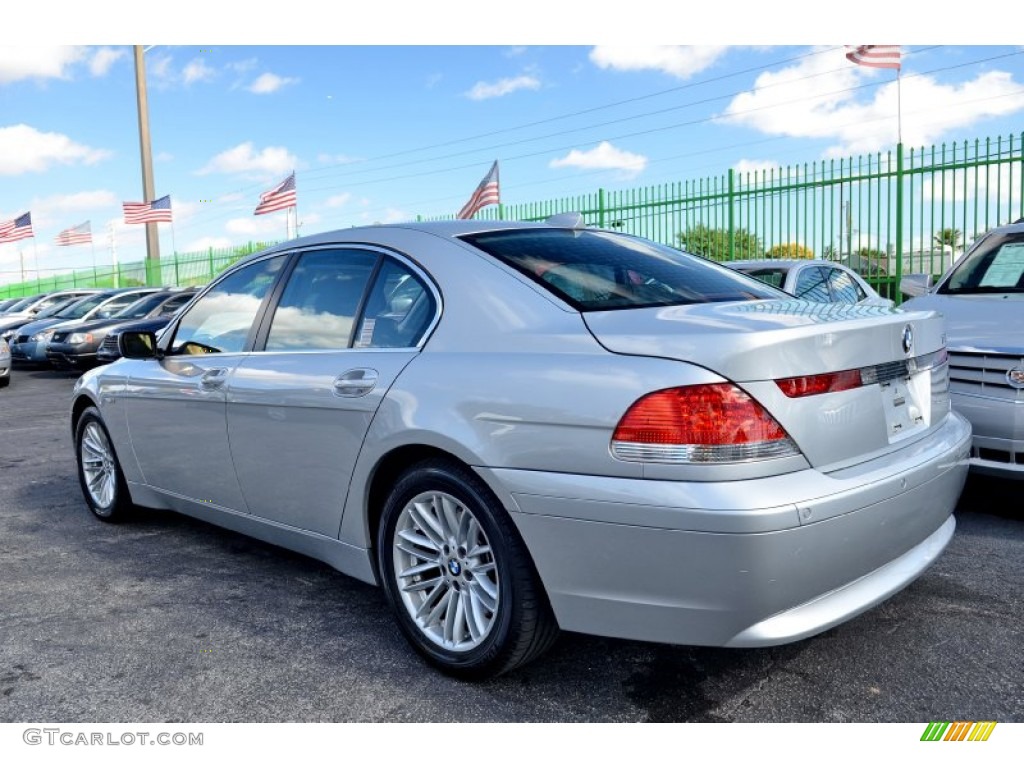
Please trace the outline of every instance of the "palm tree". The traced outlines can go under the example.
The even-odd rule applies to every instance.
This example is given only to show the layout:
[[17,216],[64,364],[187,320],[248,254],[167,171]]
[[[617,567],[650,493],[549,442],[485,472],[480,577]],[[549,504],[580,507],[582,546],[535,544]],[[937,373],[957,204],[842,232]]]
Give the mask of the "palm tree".
[[945,246],[949,246],[954,253],[959,249],[962,237],[962,233],[959,229],[951,228],[945,228],[938,231],[933,239],[934,243],[941,248]]

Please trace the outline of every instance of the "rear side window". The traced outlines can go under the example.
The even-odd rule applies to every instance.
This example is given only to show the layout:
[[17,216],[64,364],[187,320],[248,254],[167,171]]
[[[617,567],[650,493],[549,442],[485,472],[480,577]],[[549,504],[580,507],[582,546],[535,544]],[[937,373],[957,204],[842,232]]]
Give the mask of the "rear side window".
[[866,295],[857,283],[849,274],[837,269],[830,269],[828,278],[829,284],[834,301],[841,303],[846,303],[855,304],[865,299]]
[[787,297],[786,295],[740,273],[670,248],[626,235],[592,230],[532,229],[528,230],[508,230],[464,236],[462,239],[529,277],[580,311],[589,311]]
[[433,296],[420,279],[404,266],[390,260],[385,260],[378,275],[366,306],[354,344],[355,348],[408,348],[416,346],[434,317],[436,304]]
[[798,298],[817,303],[831,303],[831,298],[827,283],[827,277],[825,271],[818,267],[803,268],[799,273],[793,294]]
[[273,318],[265,348],[269,351],[324,350],[348,348],[355,319],[378,257],[373,253],[363,251],[327,250],[304,253],[289,279]]

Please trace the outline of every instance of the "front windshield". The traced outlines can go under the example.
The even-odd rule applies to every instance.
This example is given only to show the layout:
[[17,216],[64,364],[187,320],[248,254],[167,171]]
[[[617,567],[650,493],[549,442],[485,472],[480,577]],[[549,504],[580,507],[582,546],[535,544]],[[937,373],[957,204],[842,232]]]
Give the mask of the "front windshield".
[[29,306],[39,299],[42,295],[35,295],[22,299],[8,309],[7,312],[11,314],[24,311]]
[[168,294],[159,293],[149,295],[139,299],[118,312],[114,316],[118,318],[131,319],[143,318],[168,298]]
[[1024,293],[1024,232],[989,236],[969,253],[938,292],[948,294]]
[[53,316],[59,315],[59,313],[72,304],[78,301],[81,297],[75,297],[67,298],[48,308],[40,312],[36,315],[36,319],[42,319]]
[[105,301],[110,298],[110,294],[96,294],[79,300],[60,312],[56,316],[62,319],[81,319],[89,312]]

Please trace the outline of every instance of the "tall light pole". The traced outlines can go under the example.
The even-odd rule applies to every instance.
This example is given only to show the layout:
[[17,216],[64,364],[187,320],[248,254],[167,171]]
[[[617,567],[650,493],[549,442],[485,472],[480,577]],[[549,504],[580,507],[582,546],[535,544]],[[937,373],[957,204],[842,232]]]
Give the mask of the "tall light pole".
[[[135,69],[142,173],[144,201],[148,203],[155,199],[155,187],[153,171],[148,112],[148,107],[143,46],[133,45]],[[146,281],[148,285],[160,285],[159,246],[158,224],[154,222],[145,223],[147,252],[146,263]]]

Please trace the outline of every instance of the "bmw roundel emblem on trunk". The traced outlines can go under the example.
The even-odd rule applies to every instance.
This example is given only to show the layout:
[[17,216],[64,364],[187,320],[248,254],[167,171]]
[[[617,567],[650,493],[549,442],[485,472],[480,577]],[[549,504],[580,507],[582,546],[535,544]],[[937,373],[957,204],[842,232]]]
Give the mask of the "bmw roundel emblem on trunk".
[[902,335],[902,347],[905,353],[910,354],[913,348],[914,336],[912,326],[909,324],[905,326]]
[[1006,379],[1010,386],[1019,389],[1024,389],[1024,365],[1012,368],[1006,372]]

